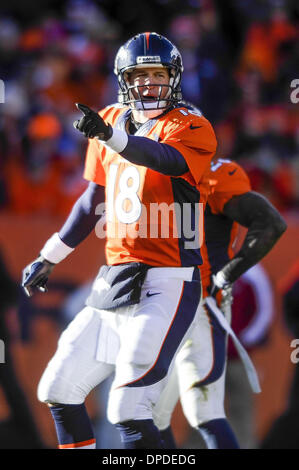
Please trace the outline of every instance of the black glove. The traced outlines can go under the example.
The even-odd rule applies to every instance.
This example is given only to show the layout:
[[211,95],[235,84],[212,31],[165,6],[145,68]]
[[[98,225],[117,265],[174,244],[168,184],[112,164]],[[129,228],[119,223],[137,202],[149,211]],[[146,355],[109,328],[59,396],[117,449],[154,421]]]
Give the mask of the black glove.
[[44,258],[40,256],[26,267],[23,271],[22,286],[27,296],[30,297],[33,295],[33,288],[36,288],[42,292],[46,292],[48,291],[46,283],[47,283],[49,275],[50,275],[55,265]]
[[84,115],[80,120],[76,120],[72,125],[86,136],[84,137],[91,138],[97,137],[101,140],[105,141],[109,140],[112,136],[113,130],[110,124],[107,125],[99,114],[95,112],[87,106],[76,102],[76,106]]

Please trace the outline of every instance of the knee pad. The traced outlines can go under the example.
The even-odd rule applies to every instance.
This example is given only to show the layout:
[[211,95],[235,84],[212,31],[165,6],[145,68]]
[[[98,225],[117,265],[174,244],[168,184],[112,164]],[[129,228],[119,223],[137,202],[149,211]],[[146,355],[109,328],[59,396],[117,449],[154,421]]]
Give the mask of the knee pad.
[[110,391],[107,408],[107,417],[110,423],[114,424],[137,419],[152,419],[152,414],[151,409],[146,407],[144,396],[144,388],[137,388],[119,387]]
[[107,419],[113,424],[121,423],[125,421],[136,420],[142,420],[153,419],[153,408],[155,403],[156,403],[161,392],[161,382],[159,382],[150,386],[140,387],[115,387],[112,385],[109,396],[107,410]]
[[59,375],[53,375],[46,369],[38,385],[37,394],[38,400],[42,402],[49,403],[77,404],[83,403],[85,399],[87,394],[81,389],[64,378]]
[[176,369],[175,366],[167,378],[164,386],[159,395],[158,400],[153,409],[153,416],[154,422],[160,431],[169,428],[170,426],[172,415],[176,405],[179,399],[179,389],[177,379]]
[[190,425],[194,428],[208,421],[220,418],[225,418],[224,403],[218,396],[213,389],[211,389],[214,384],[209,385],[211,386],[195,387],[191,388],[181,395],[181,402],[184,414]]

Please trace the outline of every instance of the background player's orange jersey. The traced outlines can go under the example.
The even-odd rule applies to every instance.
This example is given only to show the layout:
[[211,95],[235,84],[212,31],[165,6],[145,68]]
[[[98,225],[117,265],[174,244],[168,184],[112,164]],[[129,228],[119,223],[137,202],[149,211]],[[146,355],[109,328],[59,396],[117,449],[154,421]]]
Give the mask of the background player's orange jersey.
[[[138,129],[135,135],[145,137],[173,147],[182,154],[190,171],[179,177],[167,176],[140,165],[134,165],[96,139],[89,140],[84,176],[87,180],[106,186],[106,205],[107,233],[106,252],[107,264],[112,265],[131,262],[140,262],[155,266],[193,266],[202,263],[199,246],[186,249],[186,237],[190,241],[195,234],[190,233],[197,223],[199,207],[198,203],[206,204],[209,188],[208,179],[204,178],[216,149],[216,138],[210,123],[202,116],[189,111],[183,107],[174,109],[155,119],[148,121]],[[131,111],[128,107],[113,105],[100,112],[101,116],[114,127],[124,130]],[[196,233],[196,238],[204,235]],[[191,209],[189,214],[186,202]]]
[[211,284],[211,275],[216,273],[234,256],[233,245],[237,235],[238,228],[238,224],[223,214],[223,208],[228,201],[235,196],[246,193],[251,190],[249,179],[243,169],[235,162],[225,159],[219,159],[212,162],[209,175],[213,190],[208,199],[205,212],[205,242],[202,247],[203,264],[200,268],[203,287],[203,295],[208,296],[207,290]]

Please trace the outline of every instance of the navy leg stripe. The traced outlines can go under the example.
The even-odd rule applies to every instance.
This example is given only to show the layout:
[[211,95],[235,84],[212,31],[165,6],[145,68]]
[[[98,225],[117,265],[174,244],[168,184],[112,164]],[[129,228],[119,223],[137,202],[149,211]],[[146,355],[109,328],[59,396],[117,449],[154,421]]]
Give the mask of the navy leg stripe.
[[123,386],[136,387],[149,386],[163,379],[167,374],[171,362],[183,337],[187,331],[195,316],[201,296],[201,285],[196,278],[196,281],[188,282],[184,281],[181,297],[175,314],[158,355],[157,360],[149,371],[142,377],[132,382],[123,385]]
[[226,358],[226,338],[227,334],[218,321],[212,312],[206,304],[205,306],[209,319],[211,326],[212,332],[213,362],[212,367],[207,376],[201,381],[196,383],[196,386],[200,386],[207,385],[219,379],[221,376],[224,370]]

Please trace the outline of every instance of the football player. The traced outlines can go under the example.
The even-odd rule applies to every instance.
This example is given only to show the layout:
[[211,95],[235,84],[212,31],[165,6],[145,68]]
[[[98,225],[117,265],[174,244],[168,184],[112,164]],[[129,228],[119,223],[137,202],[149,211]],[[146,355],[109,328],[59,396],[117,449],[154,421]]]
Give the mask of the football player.
[[[54,266],[65,258],[96,226],[99,220],[98,204],[102,201],[104,187],[106,204],[106,265],[102,266],[83,309],[61,335],[56,353],[49,363],[39,383],[38,396],[41,401],[49,404],[55,423],[60,448],[95,448],[95,441],[84,403],[86,396],[96,385],[115,372],[108,403],[108,418],[119,430],[125,448],[161,448],[162,443],[159,432],[152,420],[152,409],[160,394],[177,351],[188,334],[201,298],[199,266],[202,262],[199,239],[204,236],[202,232],[194,234],[190,227],[200,227],[198,214],[208,195],[208,186],[205,176],[216,149],[216,138],[211,124],[201,115],[178,104],[181,99],[180,85],[183,68],[181,55],[175,46],[167,39],[157,33],[141,33],[129,40],[116,54],[115,69],[119,86],[119,103],[108,107],[98,113],[81,104],[76,105],[83,115],[74,125],[89,140],[84,176],[90,182],[87,190],[77,202],[61,230],[50,238],[42,249],[39,257],[24,270],[23,286],[29,296],[37,289],[45,292],[47,280]],[[165,208],[173,208],[172,216],[166,224]],[[151,210],[161,207],[162,217],[154,217]],[[165,223],[169,232],[165,236]]]
[[[286,229],[285,221],[267,199],[251,190],[249,179],[244,171],[238,164],[227,159],[217,159],[212,161],[209,177],[213,190],[208,199],[205,212],[205,242],[202,249],[204,263],[200,267],[204,301],[212,294],[216,299],[230,323],[231,285],[238,277],[263,258],[272,248]],[[199,315],[191,335],[176,357],[175,368],[154,410],[154,419],[168,447],[172,449],[175,445],[170,427],[171,414],[179,397],[186,417],[191,426],[199,431],[209,449],[235,449],[239,447],[236,436],[226,418],[224,403],[227,331],[219,322],[209,305],[205,303],[199,306]],[[233,247],[239,224],[249,229],[240,250],[234,256]]]

